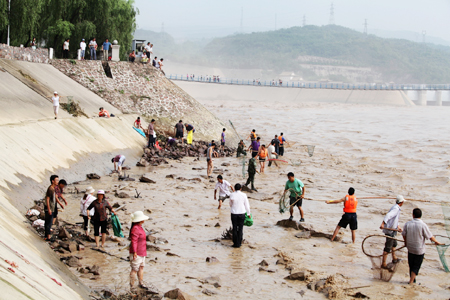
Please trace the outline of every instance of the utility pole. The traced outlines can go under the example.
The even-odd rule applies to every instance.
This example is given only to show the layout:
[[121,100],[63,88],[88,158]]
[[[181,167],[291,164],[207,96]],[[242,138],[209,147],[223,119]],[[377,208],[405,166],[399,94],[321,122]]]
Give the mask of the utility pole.
[[426,43],[426,33],[427,33],[424,29],[422,32],[423,39],[423,43]]
[[364,34],[367,35],[368,33],[368,26],[367,19],[365,19],[364,28]]
[[277,14],[275,14],[275,30],[277,30]]
[[10,46],[10,19],[11,21],[10,12],[10,8],[11,0],[9,0],[8,3],[8,20],[7,37],[7,45]]
[[303,15],[303,27],[306,26],[306,17],[307,16]]
[[241,7],[241,15],[240,28],[240,32],[243,33],[243,7]]
[[334,15],[334,5],[332,2],[331,5],[330,12],[329,25],[333,25],[335,24]]
[[164,32],[164,22],[162,22],[161,31],[162,32]]

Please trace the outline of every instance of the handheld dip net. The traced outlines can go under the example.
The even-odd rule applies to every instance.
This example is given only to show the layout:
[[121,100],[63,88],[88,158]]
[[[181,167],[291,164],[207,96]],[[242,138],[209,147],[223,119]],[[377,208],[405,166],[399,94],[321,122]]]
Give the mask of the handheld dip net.
[[[398,267],[401,260],[403,260],[407,258],[406,246],[400,234],[394,237],[384,235],[379,234],[375,235],[370,235],[365,238],[362,243],[362,252],[371,259],[373,274],[374,278],[389,282],[397,270]],[[387,256],[386,262],[386,266],[382,267],[384,249],[386,242],[398,243],[396,248],[395,246],[395,255],[397,259],[396,261],[393,261],[392,254],[392,250]]]
[[[303,194],[300,192],[296,192],[296,191],[292,189],[288,189],[290,190],[285,191],[281,197],[279,201],[279,211],[281,214],[287,211],[293,206],[301,199],[299,197]],[[291,206],[290,201],[290,196],[291,192],[295,193],[297,200],[298,201],[294,202]]]
[[443,212],[445,225],[445,228],[448,236],[447,237],[443,236],[436,236],[436,239],[440,242],[446,244],[444,245],[437,245],[436,248],[438,253],[445,272],[450,272],[449,266],[447,263],[446,259],[445,254],[447,250],[450,246],[450,203],[446,202],[442,202],[441,204]]

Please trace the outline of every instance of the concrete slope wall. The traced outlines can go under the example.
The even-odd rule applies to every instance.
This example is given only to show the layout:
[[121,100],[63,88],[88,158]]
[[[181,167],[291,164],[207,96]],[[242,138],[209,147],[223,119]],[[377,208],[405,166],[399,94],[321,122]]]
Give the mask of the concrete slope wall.
[[117,114],[121,114],[121,110],[106,102],[99,96],[59,71],[51,65],[47,64],[41,64],[22,61],[0,59],[0,66],[17,79],[21,81],[47,100],[50,101],[54,91],[58,92],[61,98],[60,102],[67,103],[67,96],[72,96],[74,101],[79,102],[87,116],[94,116],[98,115],[99,107],[103,106],[107,110],[111,113]]
[[197,99],[218,100],[247,100],[256,101],[260,100],[308,102],[332,102],[366,104],[376,104],[400,106],[406,106],[414,105],[404,93],[400,91],[372,91],[370,90],[362,91],[326,89],[308,89],[290,88],[282,87],[278,88],[272,87],[248,86],[203,83],[180,81],[173,81],[179,86]]

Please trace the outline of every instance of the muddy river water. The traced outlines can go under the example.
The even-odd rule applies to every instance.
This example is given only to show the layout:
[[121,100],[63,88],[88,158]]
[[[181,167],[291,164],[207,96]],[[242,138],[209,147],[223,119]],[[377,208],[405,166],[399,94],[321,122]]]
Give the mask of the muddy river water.
[[[217,210],[217,202],[213,198],[215,182],[210,182],[206,177],[206,161],[187,158],[157,167],[137,168],[134,161],[125,161],[132,169],[126,173],[137,180],[142,173],[150,173],[156,184],[133,182],[118,182],[117,175],[103,176],[101,180],[81,182],[76,185],[80,190],[90,185],[97,189],[113,190],[128,185],[121,190],[130,194],[131,198],[120,199],[109,193],[110,203],[126,204],[126,210],[118,213],[127,236],[131,212],[143,210],[152,219],[144,223],[144,229],[155,232],[154,236],[166,239],[169,243],[157,244],[161,251],[149,251],[144,279],[164,292],[177,287],[198,299],[210,299],[201,291],[208,289],[216,293],[212,297],[218,299],[245,299],[252,296],[261,299],[326,299],[324,295],[307,289],[305,282],[283,279],[290,274],[285,265],[275,265],[281,253],[290,259],[295,270],[310,270],[323,279],[332,274],[341,279],[339,297],[345,299],[359,292],[373,299],[448,299],[450,295],[450,274],[444,272],[435,247],[427,245],[425,261],[417,279],[420,285],[406,286],[409,277],[407,263],[403,261],[390,282],[384,282],[373,278],[370,261],[361,250],[361,242],[366,235],[381,233],[379,226],[394,200],[382,199],[360,200],[358,210],[358,227],[356,243],[351,245],[351,231],[342,229],[344,242],[332,242],[325,238],[300,239],[295,237],[296,230],[275,226],[276,222],[290,215],[278,213],[278,201],[284,188],[287,172],[292,171],[306,185],[306,197],[313,199],[303,201],[306,222],[319,232],[332,233],[342,214],[341,205],[328,205],[318,200],[337,199],[345,196],[349,187],[355,187],[357,196],[380,196],[395,197],[398,193],[408,198],[430,201],[408,201],[403,207],[400,219],[401,226],[410,219],[413,207],[420,207],[423,211],[423,219],[434,234],[446,235],[441,201],[449,201],[450,183],[450,137],[448,133],[448,118],[450,107],[394,107],[336,104],[304,104],[219,101],[202,101],[206,107],[224,121],[232,120],[241,137],[246,137],[253,128],[266,144],[281,131],[291,144],[286,148],[284,160],[295,163],[266,168],[266,174],[256,175],[255,183],[258,193],[248,193],[255,225],[244,228],[245,244],[239,249],[230,248],[231,242],[218,240],[224,230],[231,226],[229,203],[225,202],[221,210]],[[82,255],[82,266],[96,264],[101,266],[101,280],[81,279],[89,286],[96,289],[104,287],[121,292],[128,291],[130,263],[90,250],[96,244],[90,243]],[[214,164],[231,184],[243,182],[241,159],[233,158],[215,158]],[[71,204],[60,215],[69,222],[81,222],[78,215],[80,195],[67,194]],[[105,250],[122,257],[127,257],[127,252],[114,241],[107,241]],[[312,158],[302,145],[316,145]],[[267,260],[269,272],[259,270],[261,260]],[[207,263],[206,258],[213,256],[219,259],[218,263]],[[141,198],[134,198],[136,188],[141,194]],[[299,213],[295,210],[295,219],[300,219]],[[165,177],[173,173],[174,179]],[[213,286],[217,281],[221,287]]]

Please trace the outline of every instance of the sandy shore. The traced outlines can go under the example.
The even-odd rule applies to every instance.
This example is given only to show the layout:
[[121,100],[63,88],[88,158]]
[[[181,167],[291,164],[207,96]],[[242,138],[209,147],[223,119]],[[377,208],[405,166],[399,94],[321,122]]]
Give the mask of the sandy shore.
[[[212,296],[218,299],[242,299],[256,296],[261,299],[301,299],[300,291],[304,291],[303,299],[326,298],[322,294],[309,290],[305,282],[285,280],[289,273],[285,266],[275,264],[281,252],[293,261],[289,265],[296,270],[310,270],[320,279],[334,274],[339,280],[340,298],[350,298],[358,291],[373,299],[448,299],[450,292],[450,275],[444,272],[435,248],[428,245],[426,257],[418,279],[420,285],[407,287],[408,271],[406,262],[402,262],[392,280],[388,283],[373,279],[370,260],[361,252],[361,242],[368,234],[380,234],[379,226],[384,215],[393,204],[393,200],[361,200],[358,209],[358,228],[356,244],[351,244],[350,230],[344,230],[343,243],[332,243],[326,238],[299,239],[294,236],[297,231],[276,226],[277,221],[288,218],[288,213],[280,215],[277,204],[283,190],[287,172],[292,171],[306,184],[306,196],[315,200],[338,199],[345,195],[350,186],[355,187],[357,196],[394,196],[401,193],[407,198],[429,200],[430,202],[408,202],[404,205],[400,221],[402,225],[410,219],[412,208],[418,206],[424,210],[423,218],[434,234],[446,234],[440,201],[446,201],[449,189],[450,163],[448,156],[450,141],[447,132],[447,109],[435,107],[402,108],[332,104],[304,104],[240,102],[216,102],[210,101],[202,104],[224,121],[232,120],[241,136],[246,136],[254,127],[266,144],[275,135],[283,131],[287,140],[294,142],[286,151],[285,160],[301,163],[299,166],[285,165],[266,169],[266,174],[257,175],[255,183],[259,193],[248,194],[255,221],[255,225],[243,231],[247,243],[240,249],[231,249],[229,241],[217,241],[223,231],[231,226],[228,201],[219,211],[213,197],[215,183],[206,179],[206,161],[196,161],[192,158],[185,158],[182,162],[172,161],[167,165],[145,168],[132,167],[128,174],[137,180],[142,173],[150,173],[156,184],[133,182],[119,182],[116,175],[105,176],[100,180],[82,182],[76,185],[80,190],[89,185],[111,191],[120,186],[129,185],[121,190],[134,197],[136,188],[143,197],[119,199],[110,194],[110,203],[126,204],[126,211],[119,212],[119,218],[127,227],[132,211],[144,210],[152,218],[143,226],[149,231],[156,231],[155,236],[167,239],[167,244],[156,244],[162,251],[149,251],[144,278],[163,292],[177,287],[198,299],[210,298],[201,291],[207,289],[217,293]],[[104,287],[121,292],[128,290],[129,264],[116,258],[100,254],[91,250],[92,242],[82,254],[82,266],[96,264],[101,265],[101,280],[82,279],[89,286],[98,290]],[[342,207],[309,200],[304,202],[306,223],[318,231],[332,233],[342,214]],[[234,158],[220,158],[213,161],[229,183],[243,182],[241,160]],[[80,222],[78,215],[80,195],[68,194],[69,206],[61,215],[62,219],[72,222]],[[108,241],[105,250],[125,258],[128,253],[112,241]],[[272,272],[259,271],[259,264],[263,259],[267,261]],[[302,144],[316,145],[314,155],[309,157]],[[204,261],[212,255],[220,262],[211,264]],[[167,256],[168,251],[179,256]],[[165,178],[173,173],[175,179]],[[360,286],[364,288],[342,290]],[[126,161],[131,167],[135,162]],[[213,287],[216,281],[221,287]],[[294,218],[299,219],[298,210]]]

